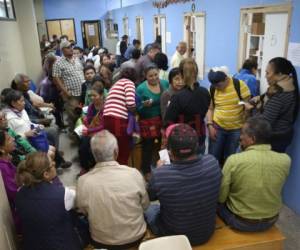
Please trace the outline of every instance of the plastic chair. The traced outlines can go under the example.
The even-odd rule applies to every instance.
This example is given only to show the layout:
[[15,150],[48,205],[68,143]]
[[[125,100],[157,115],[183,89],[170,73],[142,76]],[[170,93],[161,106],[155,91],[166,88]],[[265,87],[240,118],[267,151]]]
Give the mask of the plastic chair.
[[156,239],[146,241],[140,244],[139,249],[140,250],[188,250],[192,250],[192,248],[188,239],[185,235],[176,235],[174,236],[170,236],[155,238]]

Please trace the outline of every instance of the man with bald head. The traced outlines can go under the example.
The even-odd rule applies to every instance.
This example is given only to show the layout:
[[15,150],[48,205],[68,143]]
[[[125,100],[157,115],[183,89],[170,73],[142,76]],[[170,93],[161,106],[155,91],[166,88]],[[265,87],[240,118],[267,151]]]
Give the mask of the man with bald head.
[[181,41],[178,45],[177,44],[176,50],[173,56],[172,57],[171,62],[171,66],[172,68],[179,67],[180,62],[184,59],[187,58],[187,46],[186,42]]
[[114,135],[107,130],[103,130],[91,138],[91,148],[96,164],[94,168],[79,178],[77,186],[77,206],[79,210],[88,216],[89,224],[89,229],[92,239],[92,243],[95,248],[116,249],[125,249],[130,248],[138,244],[142,239],[146,231],[146,224],[143,213],[149,207],[149,200],[142,175],[136,169],[121,165],[116,161],[119,152],[117,140]]

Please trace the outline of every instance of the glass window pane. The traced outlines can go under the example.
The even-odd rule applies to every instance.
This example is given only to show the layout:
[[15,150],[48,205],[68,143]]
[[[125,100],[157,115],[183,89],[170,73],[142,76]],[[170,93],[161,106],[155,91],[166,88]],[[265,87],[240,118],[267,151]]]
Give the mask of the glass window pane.
[[4,0],[0,0],[0,18],[7,18],[6,13],[5,5],[4,4]]
[[6,0],[8,12],[8,18],[13,19],[15,18],[13,10],[12,0]]

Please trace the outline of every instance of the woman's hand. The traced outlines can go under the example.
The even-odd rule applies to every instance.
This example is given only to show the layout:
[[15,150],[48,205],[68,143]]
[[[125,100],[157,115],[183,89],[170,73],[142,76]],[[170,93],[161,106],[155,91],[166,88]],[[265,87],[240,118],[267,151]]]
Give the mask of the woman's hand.
[[29,138],[32,137],[36,136],[37,134],[37,133],[36,129],[32,129],[32,130],[27,131],[24,135]]
[[152,99],[150,99],[145,101],[144,100],[143,105],[145,107],[151,107],[153,102]]
[[209,135],[210,139],[214,140],[215,141],[217,137],[217,132],[216,128],[212,125],[209,125],[208,128]]

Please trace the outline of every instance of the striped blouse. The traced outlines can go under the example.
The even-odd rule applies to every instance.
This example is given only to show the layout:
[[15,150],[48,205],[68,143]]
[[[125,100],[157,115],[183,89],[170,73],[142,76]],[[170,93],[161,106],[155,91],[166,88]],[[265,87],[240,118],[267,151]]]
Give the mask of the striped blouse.
[[106,99],[105,105],[104,108],[104,116],[109,116],[116,117],[124,119],[128,119],[128,108],[136,107],[135,106],[135,86],[133,82],[127,79],[121,79],[115,83],[111,88]]

